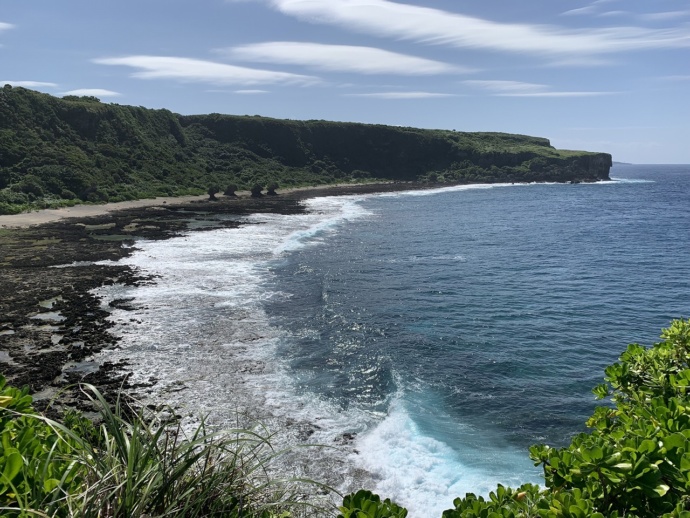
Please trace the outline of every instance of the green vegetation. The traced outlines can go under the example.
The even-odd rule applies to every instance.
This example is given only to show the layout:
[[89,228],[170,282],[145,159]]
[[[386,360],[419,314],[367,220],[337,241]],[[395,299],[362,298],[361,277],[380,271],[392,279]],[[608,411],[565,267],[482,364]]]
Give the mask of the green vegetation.
[[[5,516],[214,516],[274,518],[318,515],[321,511],[296,503],[299,486],[267,477],[267,467],[279,454],[270,449],[269,435],[250,430],[211,433],[202,425],[187,438],[178,426],[146,418],[135,412],[127,420],[119,402],[113,411],[93,386],[84,389],[101,413],[96,425],[71,411],[60,424],[33,412],[27,391],[8,387],[0,376],[0,508]],[[593,390],[607,405],[597,408],[587,424],[592,431],[576,436],[568,447],[556,449],[539,444],[530,449],[531,458],[544,469],[544,488],[528,483],[514,490],[500,486],[486,498],[472,494],[454,500],[454,508],[443,512],[442,518],[524,518],[647,517],[690,518],[690,321],[676,320],[662,334],[662,341],[649,348],[631,344],[617,363],[606,369],[606,382]],[[338,518],[406,518],[407,510],[364,489],[344,498]]]
[[278,184],[283,187],[370,181],[413,181],[439,183],[558,181],[591,181],[607,178],[612,156],[606,154],[555,150],[547,139],[499,133],[470,133],[336,122],[279,120],[255,116],[206,115],[182,116],[169,111],[102,103],[93,97],[67,96],[61,99],[22,88],[7,85],[0,90],[0,214],[79,203],[129,200],[149,197],[207,193],[209,186],[237,185],[239,189]]
[[123,408],[118,400],[113,410],[94,387],[85,386],[85,393],[100,410],[96,425],[73,411],[66,413],[62,423],[49,420],[34,411],[27,391],[5,386],[5,379],[0,376],[0,430],[2,441],[0,452],[0,512],[2,516],[82,517],[211,516],[259,518],[277,518],[318,515],[320,511],[296,501],[305,491],[303,482],[271,479],[268,474],[271,463],[281,454],[272,449],[269,435],[261,430],[234,430],[212,433],[202,423],[187,436],[179,425],[166,423]]

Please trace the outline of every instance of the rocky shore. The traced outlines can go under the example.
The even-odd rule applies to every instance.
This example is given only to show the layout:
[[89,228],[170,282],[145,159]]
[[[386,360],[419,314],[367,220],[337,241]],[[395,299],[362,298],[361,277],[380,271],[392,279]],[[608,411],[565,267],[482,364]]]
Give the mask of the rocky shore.
[[[0,217],[0,372],[15,386],[30,386],[38,407],[71,405],[88,410],[79,399],[75,383],[86,382],[96,385],[111,399],[119,390],[134,391],[139,387],[128,381],[126,360],[117,364],[93,362],[92,355],[118,346],[117,339],[107,331],[113,324],[107,320],[109,313],[91,291],[101,286],[119,283],[129,285],[157,281],[120,264],[94,264],[105,260],[116,261],[132,253],[138,239],[167,239],[189,231],[203,231],[238,226],[236,221],[228,220],[227,215],[241,216],[256,213],[296,214],[305,210],[299,201],[311,197],[419,189],[420,183],[390,183],[316,188],[282,192],[278,196],[248,197],[221,197],[216,201],[196,198],[190,201],[154,200],[117,210],[107,205],[91,206],[89,217],[73,217],[80,211],[64,212],[56,221],[28,226],[27,221],[41,221],[41,215]],[[127,300],[114,300],[110,306],[127,309]]]

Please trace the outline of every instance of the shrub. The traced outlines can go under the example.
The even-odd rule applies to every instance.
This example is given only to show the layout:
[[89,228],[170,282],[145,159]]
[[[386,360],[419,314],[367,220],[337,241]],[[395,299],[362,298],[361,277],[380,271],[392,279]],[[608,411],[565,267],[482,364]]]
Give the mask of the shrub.
[[259,184],[254,184],[251,188],[251,196],[254,197],[258,197],[262,196],[262,194],[263,186]]

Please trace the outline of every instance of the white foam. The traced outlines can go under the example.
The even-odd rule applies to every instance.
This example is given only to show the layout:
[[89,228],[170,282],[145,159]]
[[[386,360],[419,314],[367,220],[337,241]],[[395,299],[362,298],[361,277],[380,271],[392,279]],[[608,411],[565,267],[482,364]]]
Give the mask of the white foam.
[[355,460],[374,475],[376,483],[374,491],[408,508],[410,518],[422,518],[441,515],[442,511],[451,508],[453,500],[469,492],[485,495],[496,488],[497,482],[515,487],[524,482],[538,482],[524,453],[507,449],[501,450],[492,445],[491,450],[483,450],[477,447],[476,432],[468,428],[461,431],[467,438],[465,451],[459,452],[442,442],[422,433],[407,411],[403,402],[397,401],[392,406],[388,417],[359,441],[357,446],[360,452]]
[[611,177],[611,180],[606,182],[601,182],[604,183],[613,183],[624,184],[645,183],[655,183],[655,181],[654,180],[642,179],[635,179],[617,178]]
[[471,190],[480,190],[504,187],[511,187],[537,185],[533,183],[494,183],[492,184],[475,184],[455,185],[451,186],[416,190],[412,190],[374,194],[371,196],[386,197],[422,196],[435,195],[441,193],[462,191]]

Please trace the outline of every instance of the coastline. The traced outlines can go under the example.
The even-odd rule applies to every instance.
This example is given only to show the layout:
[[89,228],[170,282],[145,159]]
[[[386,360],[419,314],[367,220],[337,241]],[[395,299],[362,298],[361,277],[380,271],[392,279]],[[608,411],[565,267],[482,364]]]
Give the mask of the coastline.
[[[137,388],[127,382],[128,374],[121,374],[127,362],[97,364],[92,357],[105,349],[117,348],[118,339],[107,331],[114,325],[106,319],[110,313],[102,308],[100,299],[93,292],[96,288],[114,284],[135,285],[152,281],[130,267],[116,264],[93,264],[100,261],[117,261],[132,254],[138,239],[165,240],[189,231],[200,232],[222,228],[238,228],[237,218],[260,213],[293,214],[305,213],[301,200],[315,197],[377,193],[432,188],[437,186],[414,183],[392,183],[331,185],[278,191],[278,195],[253,198],[244,193],[234,197],[219,196],[217,201],[210,201],[207,195],[176,198],[161,198],[97,205],[87,205],[0,216],[0,247],[5,252],[0,260],[0,274],[3,280],[0,290],[0,370],[10,383],[20,386],[28,385],[39,406],[81,405],[74,383],[87,382],[96,385],[110,398],[119,390],[130,391]],[[127,307],[127,301],[112,301],[111,308]]]
[[[88,218],[101,216],[114,212],[140,208],[160,207],[168,205],[176,207],[193,203],[201,203],[209,200],[208,194],[175,197],[160,197],[100,204],[82,204],[54,209],[45,209],[10,215],[0,215],[0,228],[22,228],[54,222],[72,218]],[[364,192],[384,192],[390,189],[391,184],[397,186],[395,190],[403,190],[411,184],[388,182],[379,182],[366,184],[340,184],[282,189],[276,191],[279,196],[292,195],[303,193],[309,194],[308,197],[334,195],[354,189]],[[250,191],[237,191],[236,197],[226,197],[220,194],[217,201],[239,200],[250,197]],[[415,184],[415,188],[424,188],[424,184]],[[323,190],[328,190],[330,194],[322,194]]]

